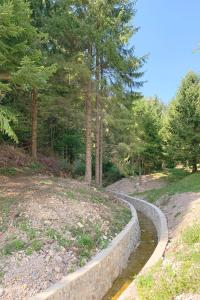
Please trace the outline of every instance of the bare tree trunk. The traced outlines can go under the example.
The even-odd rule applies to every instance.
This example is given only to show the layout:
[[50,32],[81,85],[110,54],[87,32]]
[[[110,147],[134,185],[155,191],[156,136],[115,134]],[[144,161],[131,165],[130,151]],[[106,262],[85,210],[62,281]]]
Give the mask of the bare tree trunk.
[[97,186],[101,185],[100,184],[100,142],[101,138],[100,134],[101,128],[101,116],[100,109],[101,111],[100,104],[100,97],[99,92],[100,94],[100,87],[99,89],[100,83],[100,67],[98,51],[97,50],[96,57],[96,135],[95,154],[95,181]]
[[196,173],[198,171],[196,158],[194,158],[192,162],[192,173]]
[[88,87],[88,92],[86,96],[86,138],[86,164],[85,177],[85,181],[89,184],[91,184],[92,176],[92,110],[91,91],[92,87],[91,84],[91,80],[89,80]]
[[37,94],[36,89],[33,89],[32,92],[32,113],[31,111],[32,117],[32,133],[31,142],[32,156],[36,161],[37,157]]
[[11,80],[11,74],[7,72],[3,72],[5,73],[0,73],[0,80],[9,81]]
[[103,106],[103,75],[104,77],[103,70],[103,59],[101,56],[100,61],[100,72],[101,84],[100,91],[101,89],[100,95],[101,95],[100,118],[101,116],[100,121],[100,186],[102,186],[103,180],[103,121],[104,117]]
[[103,174],[103,117],[101,114],[100,134],[100,167],[99,174],[100,172],[99,178],[100,176],[99,181],[99,185],[102,186]]

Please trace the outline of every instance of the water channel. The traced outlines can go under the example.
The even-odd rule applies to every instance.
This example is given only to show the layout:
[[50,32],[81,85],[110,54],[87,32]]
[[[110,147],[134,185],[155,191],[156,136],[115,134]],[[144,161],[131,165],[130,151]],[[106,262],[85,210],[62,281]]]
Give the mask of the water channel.
[[127,266],[123,271],[119,277],[115,280],[111,288],[102,300],[117,300],[118,298],[123,292],[130,284],[133,280],[135,276],[139,273],[150,257],[154,251],[157,244],[157,237],[156,230],[152,222],[145,216],[139,212],[137,212],[140,226],[141,230],[141,240],[139,245],[135,251],[130,255],[129,260]]

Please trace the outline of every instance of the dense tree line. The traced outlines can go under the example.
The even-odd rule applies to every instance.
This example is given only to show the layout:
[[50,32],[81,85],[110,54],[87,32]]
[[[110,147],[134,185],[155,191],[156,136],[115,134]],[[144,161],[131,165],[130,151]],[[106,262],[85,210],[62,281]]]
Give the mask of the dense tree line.
[[97,185],[102,185],[103,173],[115,176],[149,172],[180,161],[193,165],[193,171],[197,171],[197,164],[199,160],[199,76],[190,72],[183,81],[175,99],[167,108],[156,98],[145,99],[137,92],[142,83],[142,67],[147,57],[137,57],[134,52],[134,45],[130,45],[130,40],[137,31],[133,24],[135,13],[135,2],[127,0],[98,0],[94,1],[90,0],[28,0],[0,0],[0,121],[1,141],[12,143],[12,140],[30,152],[35,160],[39,151],[47,155],[57,155],[63,168],[75,174],[85,175],[85,179],[90,185],[93,175]]

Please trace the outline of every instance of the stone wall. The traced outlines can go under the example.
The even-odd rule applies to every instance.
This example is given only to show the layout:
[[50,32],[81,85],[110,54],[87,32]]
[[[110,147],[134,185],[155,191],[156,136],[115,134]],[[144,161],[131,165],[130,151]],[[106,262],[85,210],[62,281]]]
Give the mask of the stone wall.
[[101,300],[106,293],[111,287],[113,282],[127,265],[128,259],[131,253],[137,246],[140,239],[140,229],[136,211],[133,206],[129,203],[132,213],[132,219],[122,232],[114,239],[109,247],[98,254],[85,266],[77,271],[65,277],[46,291],[39,294],[31,300]]
[[[149,218],[153,223],[157,231],[158,241],[157,247],[152,255],[139,274],[140,275],[145,273],[148,269],[154,265],[161,259],[163,255],[168,242],[168,232],[167,221],[165,216],[159,208],[154,205],[140,199],[134,198],[136,197],[131,197],[121,193],[117,193],[118,198],[122,199],[127,201],[133,205],[137,211],[139,211]],[[134,280],[119,298],[118,300],[135,300],[139,299],[137,295],[137,291]]]

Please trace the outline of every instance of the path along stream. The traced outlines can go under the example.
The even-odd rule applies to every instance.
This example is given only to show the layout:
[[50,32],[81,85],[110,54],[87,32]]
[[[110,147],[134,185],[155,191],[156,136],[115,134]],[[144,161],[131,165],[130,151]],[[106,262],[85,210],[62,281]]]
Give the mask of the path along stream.
[[150,257],[154,251],[157,244],[157,237],[156,230],[152,222],[145,216],[139,212],[137,212],[140,226],[141,230],[141,240],[139,245],[130,256],[127,267],[123,271],[119,277],[114,281],[113,285],[106,295],[104,296],[103,300],[117,300],[118,298],[130,284],[133,280],[135,276],[139,273]]

